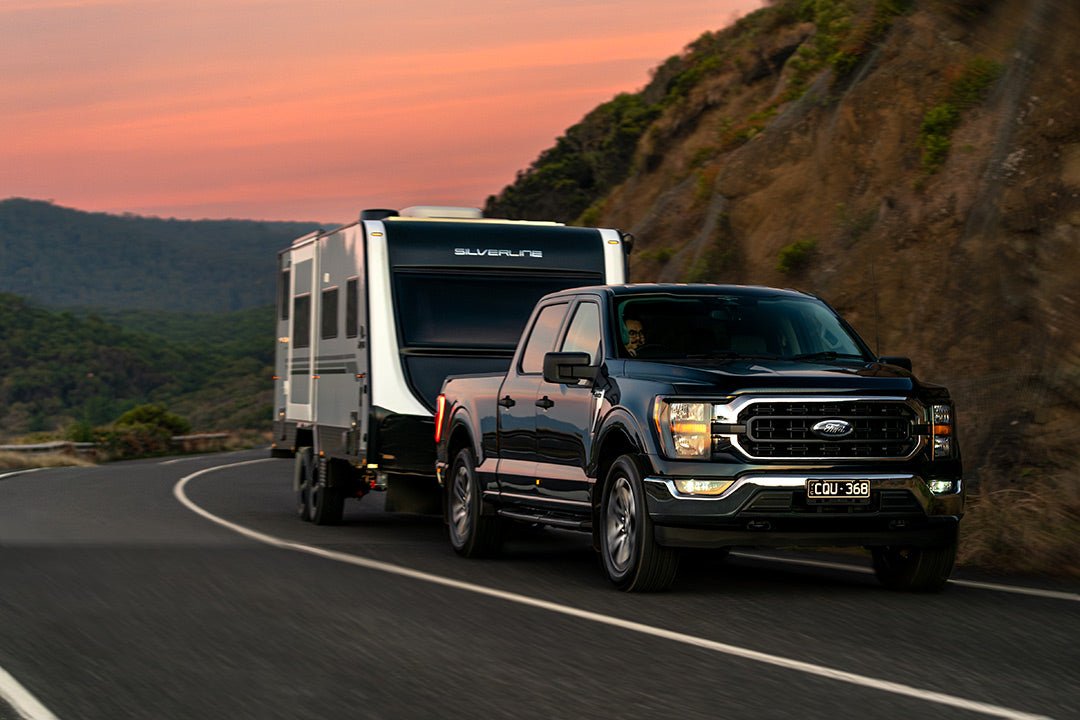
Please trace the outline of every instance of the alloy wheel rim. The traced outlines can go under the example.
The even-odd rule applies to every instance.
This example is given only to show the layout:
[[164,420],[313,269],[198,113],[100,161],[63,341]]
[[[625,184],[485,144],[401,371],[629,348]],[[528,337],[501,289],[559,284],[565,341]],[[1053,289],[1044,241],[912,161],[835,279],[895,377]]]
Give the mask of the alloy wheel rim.
[[629,481],[626,477],[621,476],[614,481],[610,494],[606,516],[605,530],[608,559],[614,569],[619,572],[626,570],[630,564],[636,548],[637,534],[636,502]]
[[467,538],[471,523],[469,512],[472,496],[472,490],[467,467],[459,466],[454,477],[452,511],[452,525],[457,540],[462,543]]

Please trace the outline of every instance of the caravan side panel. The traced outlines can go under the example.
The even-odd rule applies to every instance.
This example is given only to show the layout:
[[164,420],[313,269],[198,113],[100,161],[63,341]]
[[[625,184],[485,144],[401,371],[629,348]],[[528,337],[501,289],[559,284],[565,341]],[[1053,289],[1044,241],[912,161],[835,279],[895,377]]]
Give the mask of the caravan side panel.
[[316,312],[313,331],[314,385],[318,449],[330,456],[360,458],[364,455],[367,412],[368,357],[366,317],[367,302],[364,284],[366,260],[362,235],[359,225],[350,225],[321,237],[317,245]]

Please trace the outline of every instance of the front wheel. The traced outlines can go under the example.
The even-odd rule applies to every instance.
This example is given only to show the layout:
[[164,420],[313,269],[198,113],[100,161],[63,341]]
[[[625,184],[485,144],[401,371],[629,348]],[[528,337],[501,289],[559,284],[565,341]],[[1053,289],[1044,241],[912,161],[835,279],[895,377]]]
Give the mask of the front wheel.
[[931,548],[895,547],[888,546],[872,548],[873,565],[875,574],[881,583],[892,590],[916,592],[938,592],[944,588],[952,571],[957,551],[957,541],[955,537],[947,545]]
[[610,580],[620,589],[630,592],[664,591],[673,583],[678,567],[678,555],[676,550],[660,546],[655,540],[652,523],[645,504],[642,474],[637,462],[631,455],[625,455],[618,458],[609,470],[605,484],[600,516],[601,529],[600,540],[602,561]]
[[457,453],[451,468],[448,503],[449,538],[456,553],[465,557],[481,557],[496,554],[501,544],[501,530],[497,516],[483,514],[482,490],[475,468],[475,459],[471,449],[465,448]]

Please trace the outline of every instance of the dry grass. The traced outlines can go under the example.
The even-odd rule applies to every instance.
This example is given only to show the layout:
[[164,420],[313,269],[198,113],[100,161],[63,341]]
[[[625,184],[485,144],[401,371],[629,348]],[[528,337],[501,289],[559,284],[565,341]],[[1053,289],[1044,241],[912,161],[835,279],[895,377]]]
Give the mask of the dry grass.
[[91,466],[96,464],[88,459],[83,457],[60,453],[33,453],[11,452],[0,452],[0,469],[9,470],[15,469],[61,467],[74,466],[82,467]]
[[1063,477],[1042,477],[1025,481],[1022,488],[1015,487],[993,490],[985,490],[969,495],[966,514],[961,524],[959,563],[995,571],[1030,573],[1061,577],[1080,577],[1080,484]]

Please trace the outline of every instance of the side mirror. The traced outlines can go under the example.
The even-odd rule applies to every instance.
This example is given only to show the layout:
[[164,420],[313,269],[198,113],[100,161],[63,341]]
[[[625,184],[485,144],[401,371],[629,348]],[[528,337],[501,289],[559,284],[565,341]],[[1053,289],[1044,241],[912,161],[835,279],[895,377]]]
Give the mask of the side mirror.
[[903,368],[912,373],[912,362],[909,357],[901,356],[883,356],[877,359],[879,363],[892,365]]
[[590,357],[588,353],[580,352],[549,352],[544,355],[543,370],[543,375],[545,382],[560,384],[577,385],[580,379],[592,381],[595,377],[596,369],[590,365]]

